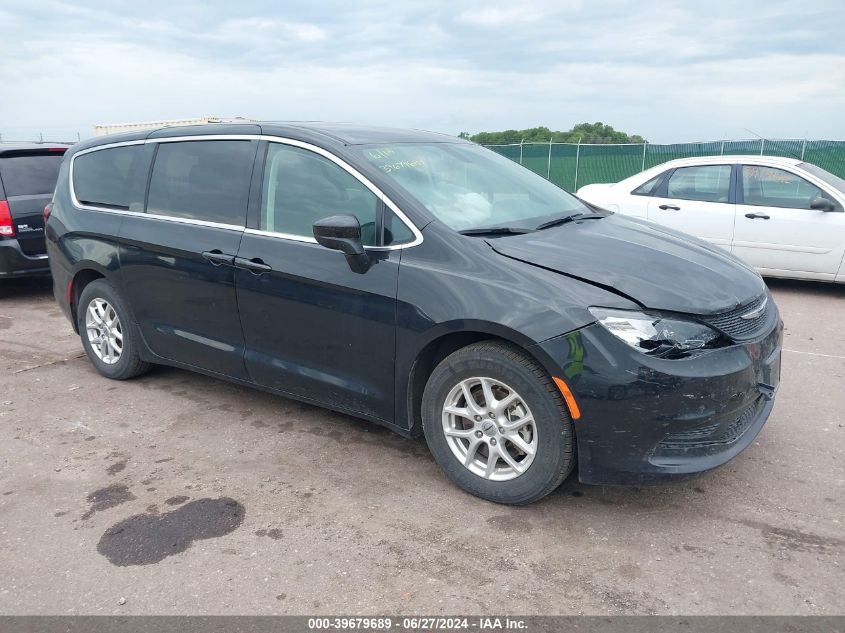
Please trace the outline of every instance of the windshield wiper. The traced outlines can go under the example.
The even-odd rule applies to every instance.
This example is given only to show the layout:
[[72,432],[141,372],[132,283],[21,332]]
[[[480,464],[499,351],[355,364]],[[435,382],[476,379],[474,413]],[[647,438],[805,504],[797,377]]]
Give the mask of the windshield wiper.
[[542,223],[536,227],[536,230],[540,230],[560,225],[579,220],[592,219],[599,219],[607,216],[603,214],[577,213],[558,218]]
[[477,228],[458,231],[462,235],[474,236],[483,235],[519,235],[529,233],[534,231],[535,229],[510,227],[488,227],[486,228]]

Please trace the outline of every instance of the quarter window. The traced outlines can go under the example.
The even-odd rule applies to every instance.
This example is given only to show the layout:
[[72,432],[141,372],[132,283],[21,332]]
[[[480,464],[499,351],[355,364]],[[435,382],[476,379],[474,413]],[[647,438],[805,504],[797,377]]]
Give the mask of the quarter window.
[[147,211],[153,214],[240,226],[245,222],[249,185],[256,145],[249,141],[214,140],[208,141],[164,142],[159,144],[152,173],[148,198]]
[[413,241],[414,235],[410,228],[391,210],[385,209],[384,215],[383,246],[397,245]]
[[742,178],[744,202],[749,205],[804,209],[809,209],[812,201],[823,195],[822,190],[804,179],[792,173],[777,168],[749,165],[743,165],[742,170]]
[[725,203],[729,202],[731,169],[730,165],[707,165],[703,166],[684,167],[676,169],[670,177],[667,186],[667,198]]
[[651,196],[657,185],[663,177],[665,172],[656,176],[634,189],[631,193],[632,195]]
[[335,163],[311,151],[296,147],[271,142],[268,148],[261,204],[260,229],[273,232],[313,238],[312,224],[317,220],[334,215],[355,215],[361,224],[363,245],[377,245],[376,222],[380,204],[377,196],[354,177]]
[[133,145],[99,150],[73,157],[73,185],[76,198],[81,204],[141,212],[143,211],[143,201],[149,162],[143,145]]

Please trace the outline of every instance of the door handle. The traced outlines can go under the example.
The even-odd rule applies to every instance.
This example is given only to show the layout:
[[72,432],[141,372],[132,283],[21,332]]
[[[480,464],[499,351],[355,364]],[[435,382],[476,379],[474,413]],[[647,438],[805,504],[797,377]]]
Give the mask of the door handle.
[[747,213],[744,217],[751,219],[762,219],[766,220],[770,219],[770,216],[763,213]]
[[235,258],[233,255],[226,254],[218,249],[213,249],[215,250],[202,252],[202,256],[214,266],[227,265],[232,265]]
[[658,208],[662,210],[680,210],[680,207],[673,205],[663,204],[658,206]]
[[272,267],[263,262],[260,258],[249,259],[240,257],[234,257],[234,266],[246,270],[248,270],[257,275],[267,272],[272,271]]

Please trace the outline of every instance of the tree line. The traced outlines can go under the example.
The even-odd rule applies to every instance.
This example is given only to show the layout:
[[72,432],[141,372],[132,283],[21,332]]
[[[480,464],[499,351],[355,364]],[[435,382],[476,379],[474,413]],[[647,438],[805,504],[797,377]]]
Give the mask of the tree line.
[[483,145],[507,144],[523,142],[543,142],[548,143],[550,139],[554,142],[571,143],[596,144],[639,143],[647,142],[641,135],[630,135],[601,122],[594,123],[578,123],[569,131],[553,131],[544,126],[519,130],[512,129],[496,132],[480,132],[473,134],[462,132],[458,136]]

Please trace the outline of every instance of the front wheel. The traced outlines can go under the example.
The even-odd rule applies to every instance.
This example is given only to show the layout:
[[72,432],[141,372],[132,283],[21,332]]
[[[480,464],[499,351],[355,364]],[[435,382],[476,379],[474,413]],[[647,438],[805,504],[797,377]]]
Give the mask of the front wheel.
[[123,300],[114,288],[104,278],[93,281],[84,288],[80,296],[77,310],[78,314],[78,328],[85,352],[97,371],[104,376],[112,379],[123,380],[142,374],[150,368],[150,364],[142,360],[139,355],[140,337]]
[[428,446],[442,470],[456,484],[472,494],[491,501],[509,504],[527,504],[542,498],[560,485],[574,467],[573,430],[563,399],[550,376],[538,363],[514,346],[495,342],[483,342],[468,346],[451,354],[434,369],[425,388],[422,405],[423,427]]

